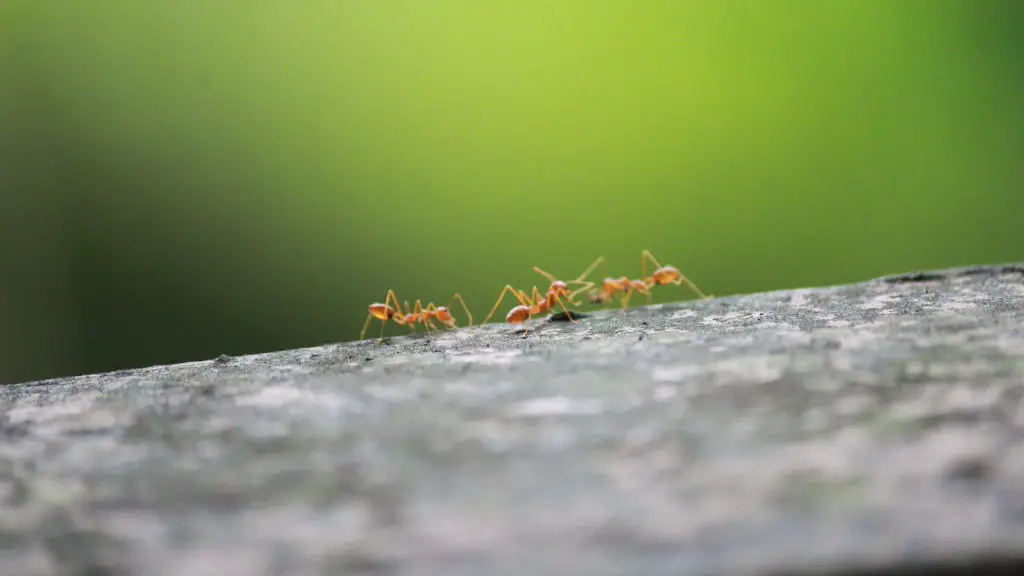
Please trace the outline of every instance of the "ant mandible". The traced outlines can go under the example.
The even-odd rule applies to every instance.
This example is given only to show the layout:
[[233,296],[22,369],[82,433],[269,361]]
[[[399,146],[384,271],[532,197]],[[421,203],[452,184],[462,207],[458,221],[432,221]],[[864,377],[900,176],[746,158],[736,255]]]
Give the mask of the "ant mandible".
[[[405,302],[405,312],[403,312],[394,290],[389,290],[384,303],[374,303],[369,306],[369,313],[360,334],[360,341],[364,338],[371,320],[375,318],[381,322],[381,334],[379,338],[383,339],[384,328],[389,320],[399,325],[409,326],[414,332],[416,324],[423,324],[429,333],[430,329],[438,330],[437,326],[433,324],[432,320],[436,319],[449,329],[457,328],[457,322],[451,314],[450,307],[438,307],[432,302],[424,307],[419,299],[410,311],[408,301]],[[467,316],[468,322],[467,326],[472,326],[472,316],[464,300],[457,292],[451,300],[459,300]]]

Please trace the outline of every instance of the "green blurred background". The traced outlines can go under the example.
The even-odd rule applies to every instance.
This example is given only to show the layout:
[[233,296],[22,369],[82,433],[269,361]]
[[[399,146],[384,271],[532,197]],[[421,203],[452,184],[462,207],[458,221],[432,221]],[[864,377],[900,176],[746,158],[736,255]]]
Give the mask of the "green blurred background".
[[[393,287],[402,298],[445,302],[458,289],[481,320],[504,284],[545,285],[531,265],[572,278],[600,254],[609,259],[608,273],[638,275],[642,248],[679,267],[706,291],[719,295],[854,281],[906,270],[1024,259],[1024,228],[1021,224],[1024,158],[1024,3],[1016,0],[670,1],[455,1],[3,0],[0,11],[0,383],[321,344],[357,338],[368,305]],[[658,302],[688,297],[682,288],[662,290]]]

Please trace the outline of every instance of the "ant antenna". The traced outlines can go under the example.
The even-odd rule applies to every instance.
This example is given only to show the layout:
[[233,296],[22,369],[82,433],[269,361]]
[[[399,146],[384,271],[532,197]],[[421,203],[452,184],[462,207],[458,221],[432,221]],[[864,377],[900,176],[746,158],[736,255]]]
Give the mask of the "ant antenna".
[[473,325],[472,315],[462,296],[458,293],[455,293],[452,299],[450,300],[448,308],[451,309],[451,302],[458,300],[467,316],[468,321],[466,326],[468,327]]
[[596,267],[600,264],[605,262],[604,256],[599,256],[582,274],[572,283],[583,283],[584,279],[591,274]]

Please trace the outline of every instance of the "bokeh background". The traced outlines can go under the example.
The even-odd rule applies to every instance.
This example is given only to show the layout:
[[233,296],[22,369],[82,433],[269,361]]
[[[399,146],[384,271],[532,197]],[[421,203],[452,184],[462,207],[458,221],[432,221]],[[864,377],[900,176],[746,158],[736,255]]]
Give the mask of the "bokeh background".
[[[357,338],[368,305],[393,287],[402,298],[445,302],[458,289],[481,320],[505,283],[544,286],[533,264],[566,278],[577,274],[599,254],[609,259],[609,273],[639,275],[642,248],[679,267],[706,291],[719,295],[855,281],[908,270],[1024,259],[1024,3],[1017,0],[731,0],[407,1],[3,0],[0,8],[0,383],[338,342]],[[662,290],[658,302],[689,297],[682,288]]]

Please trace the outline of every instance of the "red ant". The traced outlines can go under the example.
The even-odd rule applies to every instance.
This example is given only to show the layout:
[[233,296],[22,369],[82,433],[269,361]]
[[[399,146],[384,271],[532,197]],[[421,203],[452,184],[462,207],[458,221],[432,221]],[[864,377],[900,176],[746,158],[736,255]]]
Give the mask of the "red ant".
[[[504,287],[497,301],[485,320],[484,325],[492,317],[507,292],[511,292],[519,301],[519,305],[511,309],[506,316],[506,322],[514,324],[522,323],[528,320],[533,316],[543,314],[553,309],[556,304],[560,305],[572,323],[578,322],[565,306],[564,300],[575,306],[580,305],[574,299],[577,294],[592,289],[595,284],[583,280],[602,259],[599,259],[574,280],[568,282],[556,279],[553,275],[535,266],[533,270],[550,281],[550,286],[543,296],[535,285],[532,290],[532,296],[528,296],[524,291],[518,290],[510,285]],[[577,284],[583,287],[573,291],[569,291],[569,284]]]
[[[702,298],[708,298],[713,297],[702,292],[674,266],[662,266],[648,250],[642,250],[642,279],[631,279],[625,276],[617,278],[604,278],[599,289],[591,292],[587,299],[593,303],[606,304],[612,300],[617,293],[622,293],[622,310],[626,309],[630,299],[634,293],[643,294],[647,299],[648,305],[652,303],[653,295],[651,290],[654,286],[675,285],[686,284]],[[655,270],[649,278],[646,274],[648,260],[655,265]],[[603,261],[602,257],[597,261]]]
[[[424,307],[419,299],[411,309],[407,300],[405,303],[405,312],[403,312],[394,290],[389,290],[384,303],[374,303],[369,306],[369,313],[361,332],[359,339],[363,339],[372,319],[381,320],[381,339],[383,339],[384,327],[389,320],[397,324],[409,326],[414,332],[416,324],[423,324],[428,331],[440,329],[431,321],[436,319],[449,328],[457,328],[457,323],[452,315],[449,307],[438,307],[432,302]],[[467,316],[468,326],[472,326],[472,316],[461,295],[456,293],[451,300],[459,300]],[[389,305],[394,301],[394,306]]]

